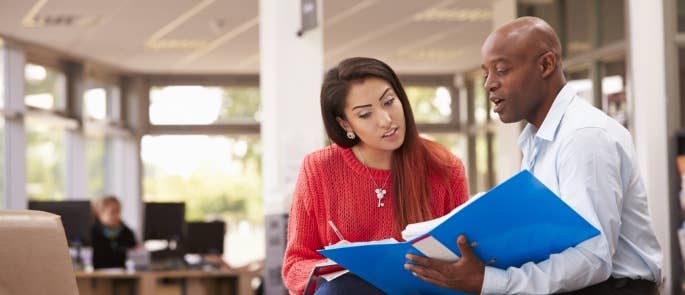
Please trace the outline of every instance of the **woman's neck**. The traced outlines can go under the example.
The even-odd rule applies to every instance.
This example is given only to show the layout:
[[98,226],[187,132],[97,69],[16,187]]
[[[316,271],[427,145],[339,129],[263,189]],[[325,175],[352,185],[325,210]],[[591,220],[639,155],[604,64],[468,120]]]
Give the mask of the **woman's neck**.
[[366,147],[362,145],[359,145],[352,148],[353,151],[358,160],[368,167],[376,169],[385,170],[391,169],[393,151],[382,150],[371,148]]

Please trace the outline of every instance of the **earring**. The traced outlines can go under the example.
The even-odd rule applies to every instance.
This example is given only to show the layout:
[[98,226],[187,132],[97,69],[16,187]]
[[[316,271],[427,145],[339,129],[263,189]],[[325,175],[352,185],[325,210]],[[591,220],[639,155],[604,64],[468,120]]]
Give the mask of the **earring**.
[[346,134],[347,138],[352,139],[350,140],[355,139],[356,135],[351,131],[348,131]]

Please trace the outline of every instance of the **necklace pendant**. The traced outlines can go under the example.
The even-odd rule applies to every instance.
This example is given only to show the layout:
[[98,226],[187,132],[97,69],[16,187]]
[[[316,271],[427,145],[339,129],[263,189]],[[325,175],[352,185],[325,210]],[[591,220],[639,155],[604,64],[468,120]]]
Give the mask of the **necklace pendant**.
[[386,190],[385,189],[377,188],[375,191],[377,196],[378,202],[377,208],[378,206],[379,208],[384,206],[384,202],[383,204],[382,200],[383,199],[385,194],[386,194]]

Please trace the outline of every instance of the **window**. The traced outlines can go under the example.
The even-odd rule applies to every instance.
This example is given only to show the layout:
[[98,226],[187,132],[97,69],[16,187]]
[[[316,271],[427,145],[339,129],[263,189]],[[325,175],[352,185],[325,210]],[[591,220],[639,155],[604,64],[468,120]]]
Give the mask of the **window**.
[[84,111],[86,118],[94,119],[103,120],[107,118],[107,91],[103,88],[92,88],[84,92]]
[[680,32],[684,32],[685,30],[685,0],[677,0],[677,21],[678,31]]
[[625,18],[624,20],[625,13],[624,0],[602,0],[598,2],[601,4],[599,15],[601,15],[600,22],[600,45],[607,45],[617,41],[622,41],[625,37]]
[[594,45],[592,40],[594,25],[594,17],[587,17],[590,16],[594,16],[593,9],[594,0],[575,0],[571,1],[564,1],[565,15],[566,21],[565,25],[566,31],[566,41],[564,45],[566,54],[564,55],[570,57],[593,50]]
[[108,139],[103,135],[91,135],[86,138],[85,149],[86,147],[87,183],[87,196],[93,198],[101,195],[105,192],[107,171],[109,171],[109,166],[107,160],[107,149]]
[[449,89],[443,86],[436,87],[424,86],[407,86],[405,90],[411,105],[416,123],[447,123],[451,120],[452,111],[451,107],[452,101],[451,95]]
[[66,76],[62,73],[47,67],[28,63],[25,67],[25,104],[28,106],[50,110],[64,110],[66,105]]
[[484,78],[481,70],[475,70],[467,74],[467,86],[468,100],[466,104],[466,110],[469,117],[464,128],[465,146],[464,151],[468,154],[467,161],[464,161],[467,171],[470,190],[473,193],[487,190],[494,185],[494,171],[491,164],[493,155],[492,150],[491,130],[493,121],[499,121],[498,115],[491,110],[491,103],[488,98],[484,84]]
[[[681,47],[678,50],[678,59],[679,63],[678,70],[678,77],[680,98],[681,112],[681,120],[680,124],[681,128],[685,126],[685,48]],[[681,8],[685,10],[685,7]]]
[[64,200],[64,194],[65,149],[65,131],[62,129],[46,122],[28,117],[26,120],[26,178],[27,182],[26,191],[29,199],[53,200]]
[[602,68],[603,68],[601,81],[602,85],[602,103],[604,111],[610,116],[626,127],[628,127],[629,120],[628,109],[628,105],[626,97],[625,84],[625,80],[626,73],[624,59],[602,63]]
[[593,84],[590,73],[589,66],[585,66],[580,68],[570,69],[566,71],[567,83],[575,89],[580,97],[585,100],[592,105],[595,105],[594,101]]
[[561,32],[561,12],[559,8],[560,4],[558,1],[524,1],[527,3],[521,3],[522,1],[518,1],[518,11],[523,15],[530,15],[539,17],[543,19],[550,24],[556,32]]
[[476,73],[471,75],[473,80],[473,109],[474,123],[478,125],[479,124],[481,125],[489,121],[488,117],[494,115],[488,114],[489,110],[489,102],[485,87],[483,86],[485,82],[483,77],[481,73]]
[[256,123],[260,120],[259,103],[259,87],[217,87],[195,86],[165,86],[163,87],[153,87],[150,92],[150,105],[149,112],[150,122],[154,125],[198,125],[221,124],[236,122],[252,122]]
[[[475,187],[471,189],[473,193],[489,190],[493,184],[490,178],[492,171],[491,172],[489,160],[490,162],[489,152],[490,150],[488,138],[486,133],[478,133],[475,138],[475,164],[476,172],[475,170],[476,180]],[[474,173],[469,174],[474,176]]]
[[144,136],[142,140],[142,159],[144,167],[143,189],[145,201],[184,201],[186,205],[186,220],[197,220],[221,218],[227,222],[227,251],[227,260],[232,264],[238,265],[264,257],[264,238],[261,181],[261,157],[260,139],[257,134],[252,135],[217,136],[199,135],[176,135]]
[[0,116],[0,208],[4,208],[5,201],[4,196],[5,185],[4,181],[5,163],[4,165],[5,154],[4,141],[5,143],[4,134],[4,118]]
[[423,134],[422,132],[421,136],[435,141],[441,144],[448,149],[448,150],[461,159],[465,166],[468,157],[467,150],[466,138],[463,134],[455,133],[431,133]]

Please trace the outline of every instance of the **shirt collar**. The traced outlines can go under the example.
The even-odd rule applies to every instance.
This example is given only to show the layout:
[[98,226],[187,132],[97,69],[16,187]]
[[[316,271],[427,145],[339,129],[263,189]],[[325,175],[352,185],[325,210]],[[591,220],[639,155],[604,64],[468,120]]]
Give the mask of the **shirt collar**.
[[566,111],[569,104],[577,94],[574,88],[568,84],[566,84],[557,95],[544,120],[537,132],[535,130],[535,126],[530,123],[528,123],[519,137],[518,144],[520,148],[526,140],[534,135],[536,137],[548,141],[553,141],[556,135],[557,130]]

